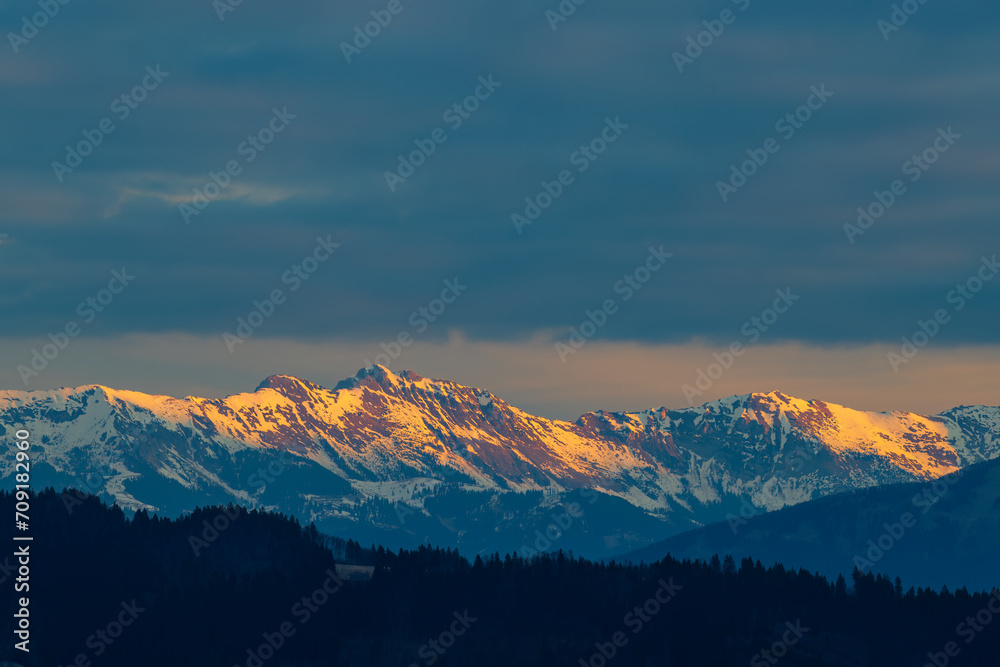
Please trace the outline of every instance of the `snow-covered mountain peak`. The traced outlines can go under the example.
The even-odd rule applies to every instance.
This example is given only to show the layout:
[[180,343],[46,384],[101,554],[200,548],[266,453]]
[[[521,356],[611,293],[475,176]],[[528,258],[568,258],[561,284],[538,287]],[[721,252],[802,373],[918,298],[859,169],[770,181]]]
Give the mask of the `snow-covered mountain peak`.
[[[271,375],[253,391],[215,399],[160,396],[93,385],[44,391],[0,391],[1,423],[29,429],[39,443],[38,461],[60,474],[94,474],[108,480],[107,492],[129,506],[158,505],[164,479],[178,483],[187,493],[212,490],[240,500],[260,489],[248,487],[242,465],[254,471],[260,460],[288,453],[338,479],[326,484],[314,480],[300,492],[320,515],[336,515],[341,500],[314,500],[339,489],[337,498],[351,498],[344,485],[363,496],[393,499],[395,494],[459,485],[464,491],[564,493],[574,489],[593,489],[661,517],[673,512],[720,511],[724,498],[747,498],[756,506],[771,509],[839,491],[893,482],[937,477],[973,462],[1000,456],[1000,408],[970,406],[929,417],[902,412],[878,413],[859,411],[823,401],[798,399],[778,391],[738,395],[679,410],[661,408],[636,412],[592,411],[571,422],[535,416],[483,389],[372,365],[330,389],[290,375]],[[142,477],[150,483],[147,497],[128,481]]]

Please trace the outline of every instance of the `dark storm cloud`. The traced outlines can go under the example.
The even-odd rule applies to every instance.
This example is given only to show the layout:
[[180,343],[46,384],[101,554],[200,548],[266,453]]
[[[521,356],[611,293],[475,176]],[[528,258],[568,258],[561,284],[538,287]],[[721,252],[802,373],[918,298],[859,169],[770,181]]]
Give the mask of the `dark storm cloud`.
[[[1000,8],[930,1],[885,41],[875,22],[891,15],[891,3],[762,3],[675,3],[587,1],[553,32],[544,14],[558,2],[402,2],[403,11],[347,64],[340,45],[387,3],[243,2],[220,21],[210,0],[155,5],[71,0],[15,54],[6,39],[0,59],[0,231],[11,235],[0,248],[6,332],[13,336],[43,336],[72,318],[77,304],[106,284],[111,269],[127,267],[137,280],[88,330],[88,335],[176,331],[212,335],[228,330],[327,234],[342,244],[259,335],[388,339],[406,325],[408,315],[440,293],[442,281],[458,276],[470,289],[427,337],[444,337],[450,327],[484,339],[506,340],[577,324],[660,244],[674,256],[601,332],[602,339],[651,342],[731,341],[742,323],[768,305],[776,288],[790,287],[803,298],[775,331],[775,339],[823,344],[895,341],[944,304],[948,291],[974,274],[982,256],[1000,252],[998,191]],[[870,229],[850,243],[842,227],[899,177],[903,164],[949,126],[962,137]],[[941,335],[944,343],[992,342],[1000,319],[999,281],[983,290]],[[728,6],[737,19],[680,75],[671,55]],[[186,223],[177,209],[232,159],[243,167],[222,196]],[[782,148],[724,203],[715,184],[772,136]],[[116,129],[60,184],[50,165],[108,116]],[[510,218],[565,168],[576,180],[537,220],[517,233]],[[392,193],[383,174],[440,126],[449,138]],[[630,127],[582,174],[570,163],[574,150],[599,135],[608,117]],[[780,138],[774,124],[823,84],[835,94],[789,139]],[[242,142],[284,108],[296,117],[251,163],[238,151]],[[501,85],[455,130],[441,115],[491,74]],[[158,65],[169,75],[123,120],[111,105]],[[34,1],[0,5],[0,26],[6,34],[39,9]]]

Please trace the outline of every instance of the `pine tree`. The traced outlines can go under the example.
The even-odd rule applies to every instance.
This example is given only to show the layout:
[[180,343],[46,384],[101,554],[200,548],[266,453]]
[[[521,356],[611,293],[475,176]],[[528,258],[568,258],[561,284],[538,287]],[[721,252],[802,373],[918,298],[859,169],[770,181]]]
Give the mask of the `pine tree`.
[[710,567],[713,572],[720,573],[722,572],[721,562],[717,554],[714,554],[711,558],[710,563]]

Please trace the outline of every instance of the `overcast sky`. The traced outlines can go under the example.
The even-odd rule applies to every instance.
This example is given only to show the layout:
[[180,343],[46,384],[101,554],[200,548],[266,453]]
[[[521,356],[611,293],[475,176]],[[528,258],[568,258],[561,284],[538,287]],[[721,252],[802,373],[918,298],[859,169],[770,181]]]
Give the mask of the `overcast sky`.
[[[202,0],[165,3],[72,0],[43,15],[37,2],[2,0],[0,9],[0,277],[0,387],[39,389],[97,383],[156,392],[218,396],[252,389],[268,373],[294,373],[330,387],[401,337],[408,343],[388,365],[486,388],[529,410],[569,419],[586,410],[682,406],[731,394],[774,390],[874,409],[939,410],[962,403],[996,404],[1000,284],[990,260],[1000,252],[1000,38],[1000,6],[969,2],[926,2],[909,17],[880,2],[587,1],[563,18],[556,0],[327,3]],[[236,325],[277,289],[283,298],[243,343]],[[745,347],[719,377],[694,385],[702,372],[736,342]],[[921,322],[934,333],[911,359],[891,361]],[[32,356],[68,327],[79,333],[45,363]],[[883,214],[856,228],[859,206],[875,212],[891,200]],[[418,144],[435,150],[401,169]],[[601,324],[571,340],[589,313]],[[537,218],[524,199],[545,205]]]

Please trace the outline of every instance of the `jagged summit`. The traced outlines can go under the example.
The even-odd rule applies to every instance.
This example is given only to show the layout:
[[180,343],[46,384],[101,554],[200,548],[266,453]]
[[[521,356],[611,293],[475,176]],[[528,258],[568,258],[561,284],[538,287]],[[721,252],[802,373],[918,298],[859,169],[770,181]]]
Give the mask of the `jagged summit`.
[[335,386],[334,390],[354,388],[366,380],[372,381],[371,386],[391,387],[401,382],[419,382],[425,378],[410,370],[403,370],[397,374],[384,366],[376,364],[371,366],[359,369],[355,376],[341,381]]
[[[323,472],[294,488],[316,517],[349,516],[358,498],[404,499],[420,508],[426,496],[451,487],[497,494],[532,490],[557,495],[586,488],[663,519],[711,520],[735,501],[770,510],[836,492],[895,482],[935,478],[975,461],[1000,457],[1000,408],[977,406],[957,408],[935,416],[860,411],[821,401],[804,401],[777,391],[728,397],[693,408],[586,413],[572,423],[535,416],[482,389],[373,365],[330,388],[281,373],[267,378],[254,391],[215,399],[159,396],[92,385],[53,391],[0,391],[0,415],[6,424],[29,429],[38,444],[35,456],[40,470],[52,469],[54,475],[96,474],[106,481],[102,489],[124,505],[157,507],[167,482],[192,493],[245,501],[260,492],[241,467],[264,456],[288,455]],[[9,458],[2,461],[9,475],[15,462]]]
[[328,391],[324,387],[306,380],[301,379],[293,376],[279,374],[266,377],[257,387],[254,391],[256,392],[266,389],[272,389],[285,394],[299,394],[305,391]]

